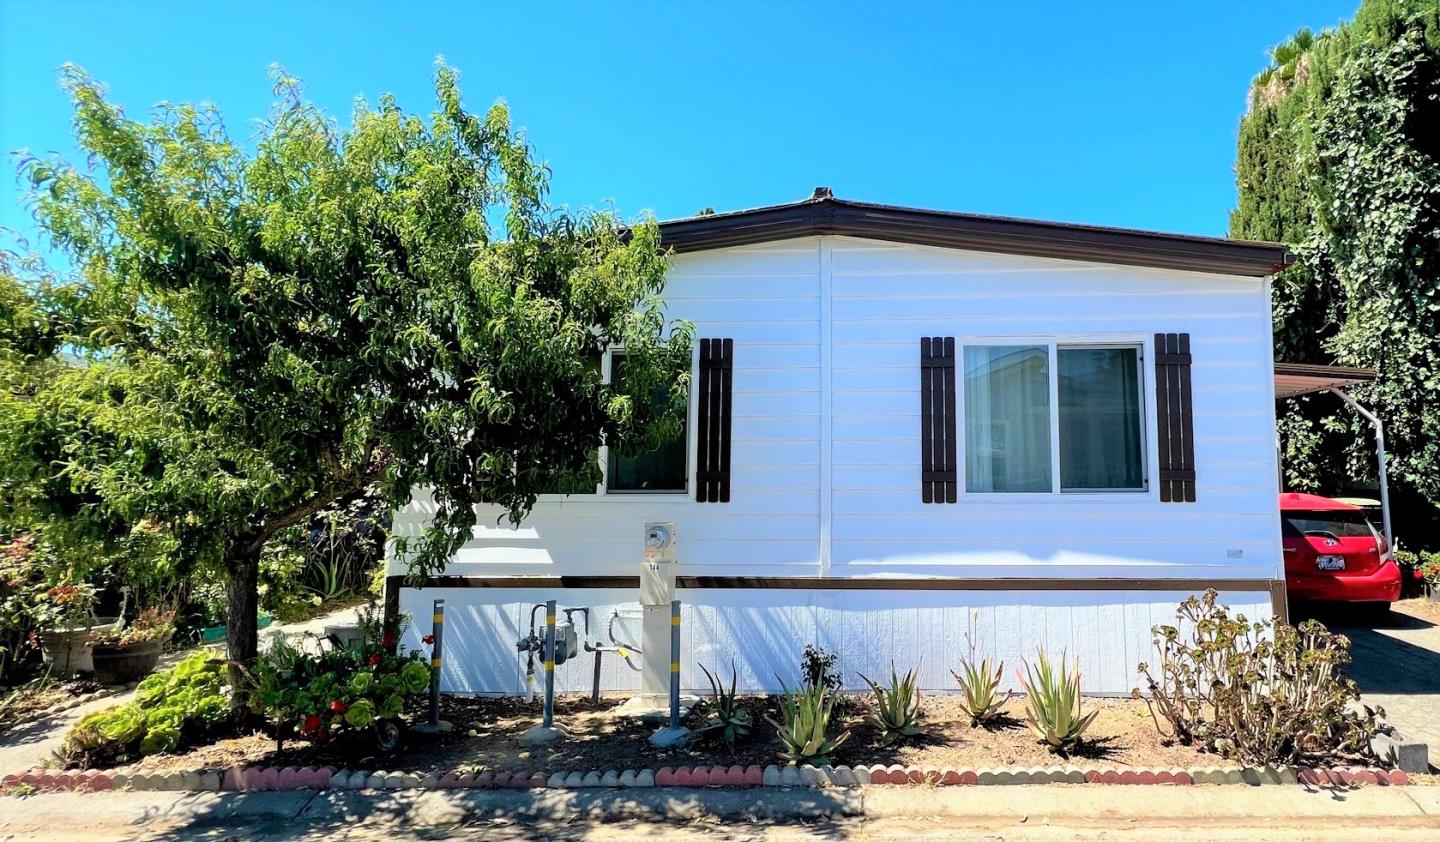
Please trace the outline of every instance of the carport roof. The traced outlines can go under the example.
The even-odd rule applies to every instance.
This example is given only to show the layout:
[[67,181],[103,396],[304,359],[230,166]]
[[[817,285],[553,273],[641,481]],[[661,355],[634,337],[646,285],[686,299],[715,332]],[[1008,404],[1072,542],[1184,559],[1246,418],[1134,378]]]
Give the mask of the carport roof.
[[1275,398],[1285,398],[1373,381],[1376,377],[1375,370],[1349,367],[1311,364],[1277,362],[1274,366]]

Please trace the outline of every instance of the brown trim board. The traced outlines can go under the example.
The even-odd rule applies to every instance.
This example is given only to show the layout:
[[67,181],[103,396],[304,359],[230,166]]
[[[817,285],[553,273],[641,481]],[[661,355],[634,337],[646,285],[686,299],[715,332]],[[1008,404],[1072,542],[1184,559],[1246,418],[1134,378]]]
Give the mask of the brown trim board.
[[[739,589],[943,591],[1178,591],[1198,593],[1210,588],[1223,592],[1265,592],[1269,594],[1273,614],[1283,622],[1288,622],[1285,583],[1281,580],[1253,579],[1185,579],[1143,578],[1074,579],[1058,578],[1009,578],[987,579],[943,578],[913,579],[885,578],[691,576],[680,575],[675,580],[679,589]],[[473,588],[639,589],[639,576],[443,576],[427,576],[422,587],[467,589]],[[415,587],[406,575],[393,575],[386,578],[384,610],[388,619],[398,616],[399,590],[403,587]]]
[[754,244],[814,235],[837,235],[972,250],[1260,277],[1273,274],[1294,259],[1281,244],[929,210],[837,199],[828,188],[819,188],[810,199],[793,203],[668,221],[660,224],[662,244],[679,253]]

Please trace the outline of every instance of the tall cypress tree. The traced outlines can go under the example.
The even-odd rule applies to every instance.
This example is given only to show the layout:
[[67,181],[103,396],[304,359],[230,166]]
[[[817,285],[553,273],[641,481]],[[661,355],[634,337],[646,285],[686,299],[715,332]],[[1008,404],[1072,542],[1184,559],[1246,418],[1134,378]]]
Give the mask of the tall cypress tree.
[[[1273,291],[1276,359],[1373,367],[1381,373],[1377,383],[1355,389],[1359,398],[1377,410],[1387,425],[1391,475],[1400,497],[1431,511],[1440,500],[1440,402],[1440,124],[1440,0],[1366,0],[1352,21],[1318,35],[1303,31],[1272,50],[1270,65],[1252,81],[1247,112],[1240,124],[1236,170],[1239,201],[1229,220],[1231,236],[1283,241],[1297,254],[1297,262],[1274,280]],[[1324,396],[1285,401],[1278,411],[1287,482],[1293,487],[1337,492],[1374,473],[1373,434],[1367,424]],[[1411,537],[1422,539],[1417,521],[1409,519]],[[1408,519],[1399,518],[1396,525],[1405,533]]]

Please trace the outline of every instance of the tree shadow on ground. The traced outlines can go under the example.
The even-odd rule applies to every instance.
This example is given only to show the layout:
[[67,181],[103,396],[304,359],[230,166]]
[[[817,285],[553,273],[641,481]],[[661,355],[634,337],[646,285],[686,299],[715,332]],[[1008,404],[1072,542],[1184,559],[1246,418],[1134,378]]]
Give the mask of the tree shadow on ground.
[[[806,838],[839,839],[853,834],[844,817],[858,812],[858,795],[842,790],[791,790],[781,793],[758,790],[651,790],[434,791],[318,793],[281,810],[265,810],[262,799],[284,793],[226,794],[137,815],[133,838],[142,842],[181,840],[267,842],[271,840],[316,840],[336,838],[446,840],[472,835],[485,840],[577,840],[605,836],[605,826],[621,825],[626,839],[669,839],[681,833],[692,839],[717,834],[727,839],[771,839],[779,829],[804,830]],[[814,812],[809,818],[795,815],[797,806]]]

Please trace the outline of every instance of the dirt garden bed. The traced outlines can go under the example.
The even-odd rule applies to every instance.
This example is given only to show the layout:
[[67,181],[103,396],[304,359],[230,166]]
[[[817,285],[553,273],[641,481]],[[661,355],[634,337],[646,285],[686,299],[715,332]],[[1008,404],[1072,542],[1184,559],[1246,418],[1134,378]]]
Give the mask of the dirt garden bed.
[[[746,700],[755,725],[731,754],[719,739],[703,738],[680,750],[659,750],[647,743],[653,727],[614,715],[623,698],[605,698],[597,706],[585,698],[563,697],[556,702],[556,721],[570,731],[570,737],[539,749],[519,742],[522,732],[539,721],[540,703],[513,699],[444,697],[442,717],[456,725],[453,733],[440,737],[409,736],[400,752],[380,756],[364,741],[323,745],[290,743],[278,752],[272,739],[260,733],[224,740],[180,754],[149,757],[129,768],[133,771],[154,772],[199,768],[222,769],[235,765],[314,766],[403,769],[421,772],[487,768],[516,772],[552,772],[560,770],[617,769],[710,764],[762,765],[778,763],[779,743],[763,715],[774,711],[775,700],[756,696]],[[863,722],[870,700],[853,696],[842,721],[853,733],[831,759],[835,764],[889,764],[969,767],[1040,766],[1067,762],[1040,745],[1022,722],[1023,702],[1010,700],[1002,725],[991,730],[970,727],[952,696],[930,696],[922,702],[927,737],[905,745],[879,747],[874,730]],[[1185,767],[1215,765],[1222,759],[1185,746],[1162,744],[1143,703],[1126,699],[1089,699],[1086,704],[1102,711],[1091,727],[1086,744],[1072,759],[1098,761],[1114,767]],[[704,720],[703,703],[685,723],[693,728]]]
[[56,714],[82,703],[98,698],[106,692],[106,687],[90,680],[48,682],[37,680],[18,687],[0,690],[0,735],[19,725],[46,716]]

